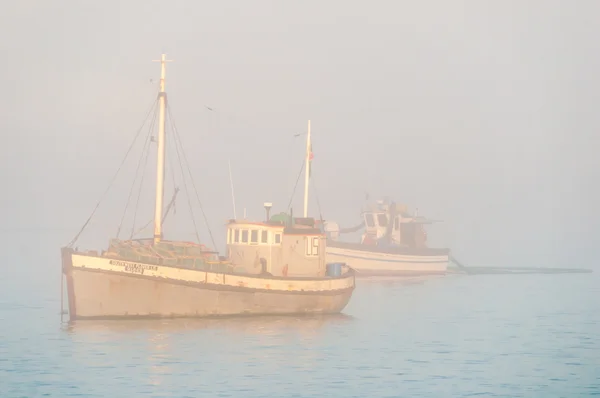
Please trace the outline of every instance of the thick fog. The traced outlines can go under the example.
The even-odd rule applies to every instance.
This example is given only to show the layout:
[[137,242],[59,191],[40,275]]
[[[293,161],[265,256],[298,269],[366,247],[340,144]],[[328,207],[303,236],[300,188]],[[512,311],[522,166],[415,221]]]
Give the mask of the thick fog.
[[[263,201],[273,202],[273,212],[286,211],[305,152],[305,132],[310,118],[314,154],[309,215],[336,221],[345,228],[357,224],[366,193],[373,199],[386,196],[419,211],[420,215],[445,221],[427,228],[430,246],[447,246],[467,265],[595,267],[600,177],[598,152],[600,60],[598,48],[600,3],[593,1],[325,1],[284,2],[280,1],[21,1],[5,2],[0,18],[2,141],[0,148],[4,251],[42,252],[50,257],[44,267],[59,269],[59,249],[77,233],[105,191],[157,94],[161,52],[175,61],[167,65],[167,89],[170,107],[185,149],[204,210],[219,250],[223,251],[226,219],[233,217],[228,161],[232,172],[238,217],[263,218]],[[119,226],[141,151],[143,136],[78,244],[103,250]],[[156,147],[152,145],[137,220],[138,227],[153,219]],[[165,233],[194,240],[184,188],[180,183],[176,214],[165,223]],[[192,185],[187,185],[203,243],[212,246]],[[293,197],[294,214],[302,211],[303,177]],[[169,140],[167,178],[179,167]],[[168,180],[164,202],[170,201],[174,183]],[[124,222],[131,229],[131,213]]]

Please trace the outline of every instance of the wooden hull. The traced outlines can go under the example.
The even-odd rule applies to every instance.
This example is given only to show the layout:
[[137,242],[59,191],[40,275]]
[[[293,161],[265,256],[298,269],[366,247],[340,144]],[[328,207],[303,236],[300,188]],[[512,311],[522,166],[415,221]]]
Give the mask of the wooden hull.
[[283,278],[246,276],[129,262],[63,251],[63,265],[67,279],[67,287],[69,299],[69,310],[71,319],[161,317],[195,317],[245,315],[324,314],[341,312],[351,298],[354,288],[354,275],[352,271],[339,278]]
[[400,252],[394,253],[394,250],[370,250],[366,246],[331,242],[327,244],[326,253],[326,262],[341,262],[346,263],[354,269],[357,277],[376,276],[412,276],[435,275],[444,275],[447,271],[449,260],[449,253],[447,250],[431,249],[412,253],[408,250],[404,253]]

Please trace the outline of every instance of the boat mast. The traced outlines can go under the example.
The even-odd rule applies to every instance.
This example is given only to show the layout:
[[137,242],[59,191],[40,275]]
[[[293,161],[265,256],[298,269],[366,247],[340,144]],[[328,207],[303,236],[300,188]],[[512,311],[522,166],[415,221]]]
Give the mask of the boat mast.
[[311,172],[310,167],[310,163],[312,155],[311,142],[310,119],[308,122],[307,139],[306,144],[305,167],[305,187],[304,194],[304,218],[308,218],[308,196],[309,180]]
[[154,244],[158,243],[162,238],[162,211],[164,195],[165,154],[165,144],[166,100],[165,82],[166,72],[166,63],[171,61],[166,59],[166,55],[162,54],[161,59],[153,62],[161,62],[160,90],[158,94],[159,104],[159,117],[158,134],[157,157],[156,192],[155,213]]

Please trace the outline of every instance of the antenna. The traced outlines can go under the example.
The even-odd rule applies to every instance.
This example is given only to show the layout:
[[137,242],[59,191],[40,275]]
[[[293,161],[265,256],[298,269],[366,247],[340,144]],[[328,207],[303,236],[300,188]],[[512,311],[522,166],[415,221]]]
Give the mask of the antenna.
[[231,163],[229,159],[228,161],[229,169],[229,174],[231,190],[232,199],[233,211],[234,215],[234,219],[237,219],[236,212],[235,198],[234,191],[234,187],[232,177],[231,167]]

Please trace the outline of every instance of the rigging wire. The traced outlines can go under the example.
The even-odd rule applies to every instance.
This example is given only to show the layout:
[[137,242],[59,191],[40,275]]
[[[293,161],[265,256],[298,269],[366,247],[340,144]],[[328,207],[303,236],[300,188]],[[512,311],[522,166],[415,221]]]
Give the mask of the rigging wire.
[[[167,156],[168,163],[171,174],[172,181],[174,193],[175,197],[176,196],[179,189],[177,185],[177,180],[175,174],[175,169],[176,169],[173,165],[173,160],[172,162],[171,156]],[[170,210],[171,206],[173,207],[173,214],[176,214],[176,203],[174,200],[171,204],[170,202],[167,212]],[[166,212],[165,214],[165,220],[166,218]],[[163,219],[163,223],[164,225],[164,221]]]
[[[179,188],[176,183],[178,181],[175,177],[175,167],[173,167],[173,163],[170,156],[167,156],[169,162],[169,166],[173,180],[173,196],[171,200],[163,212],[162,222],[163,226],[171,209],[173,209],[173,214],[177,212],[175,199],[176,199],[179,192]],[[148,221],[145,225],[141,227],[136,231],[135,228],[135,217],[134,222],[131,231],[131,235],[129,239],[131,239],[138,234],[143,231],[150,226],[154,220]],[[138,195],[138,203],[139,203],[141,191],[142,188],[140,184],[140,191]],[[148,154],[146,154],[146,162],[148,159]],[[137,212],[137,206],[136,208],[136,214]],[[143,181],[143,174],[142,179]],[[167,147],[170,148],[170,146]]]
[[175,175],[175,167],[174,167],[170,156],[169,155],[168,160],[169,168],[171,172],[171,175],[173,183],[173,187],[174,191],[178,189]]
[[[173,162],[171,156],[167,156],[167,159],[169,167],[171,174],[173,186],[174,191],[178,191],[177,182],[176,178],[175,173],[176,168],[173,166]],[[168,101],[166,98],[166,104],[167,108],[169,106]],[[171,145],[167,146],[167,150],[171,147],[169,146]],[[173,206],[175,206],[175,203],[173,203]],[[165,115],[168,116],[170,115]],[[182,178],[184,177],[183,175]]]
[[[177,146],[177,141],[175,138],[175,147],[176,153],[182,176],[182,181],[184,188],[189,209],[191,214],[191,218],[194,228],[194,232],[196,236],[198,243],[201,243],[196,221],[195,218],[189,192],[185,178],[185,174],[183,168],[182,161],[178,145]],[[174,132],[173,124],[170,113],[168,113],[168,119],[171,124],[171,128]]]
[[[318,208],[320,220],[323,221],[322,210],[316,184],[316,181],[314,181],[314,174],[311,166],[310,173],[310,179],[314,190]],[[292,203],[298,184],[302,175],[302,171],[304,170],[306,159],[304,158],[300,171],[298,175],[289,201],[288,208],[289,209]],[[292,144],[295,138],[303,134],[301,133],[295,134],[292,138]]]
[[[288,162],[287,162],[285,182],[287,193],[289,192],[289,181],[291,181],[294,175],[293,169],[295,161],[294,156],[294,145],[297,141],[296,142],[296,138],[302,134],[295,134],[290,137],[291,139],[289,149],[287,155]],[[292,189],[295,190],[296,186]],[[293,193],[292,196],[293,198]],[[288,208],[289,210],[289,205]]]
[[[204,107],[207,111],[216,116],[216,122],[218,126],[223,118],[227,121],[232,122],[240,122],[249,128],[257,130],[262,130],[263,128],[248,122],[248,121],[239,119],[237,116],[213,107],[208,105],[204,104]],[[293,157],[294,145],[296,141],[295,139],[300,136],[307,134],[305,133],[300,133],[294,134],[290,137],[289,154],[286,159],[291,159],[290,163],[285,167],[288,177],[293,177]],[[300,176],[299,176],[293,189],[288,207],[288,210],[292,203],[299,180]],[[301,176],[302,170],[301,169],[300,174]],[[288,179],[286,177],[286,182]]]
[[[155,122],[153,121],[149,127],[147,136],[136,169],[134,177],[127,200],[126,204],[119,226],[117,230],[116,237],[118,239],[120,234],[127,211],[131,202],[131,200],[140,169],[143,160],[148,158],[148,152],[149,152],[153,126]],[[142,177],[140,183],[141,188],[143,181],[143,177],[145,173],[145,166],[142,172]],[[156,111],[154,115],[154,120],[156,116]],[[137,214],[137,207],[136,212]]]
[[[135,234],[135,228],[139,207],[139,203],[140,203],[143,184],[145,177],[145,173],[147,166],[150,150],[150,144],[148,144],[147,150],[145,154],[144,166],[141,177],[138,192],[133,218],[130,239],[132,239]],[[156,122],[157,115],[156,111],[149,130],[152,131]],[[149,141],[152,142],[152,140]]]
[[[182,155],[187,167],[188,173],[198,201],[200,208],[202,214],[214,249],[217,247],[215,240],[209,225],[208,220],[204,211],[197,188],[194,180],[192,176],[191,169],[184,150],[182,141],[176,127],[175,121],[172,115],[170,107],[167,103],[167,109],[170,122],[171,122],[173,131],[176,138],[176,148],[177,146],[177,142],[180,146]],[[181,168],[182,166],[180,161]]]
[[317,200],[317,206],[319,214],[320,219],[323,223],[323,218],[320,201],[319,196],[317,191],[317,187],[316,182],[314,179],[314,174],[311,169],[311,175],[312,185],[315,192],[316,202]]
[[[171,200],[163,212],[162,223],[164,224],[165,221],[168,215],[171,208],[174,207],[175,200],[180,189],[176,188]],[[138,234],[143,231],[155,221],[152,219],[149,221],[142,227],[138,230],[133,233],[132,234],[130,239],[131,239]]]
[[300,169],[300,171],[297,177],[296,182],[294,186],[293,191],[290,198],[287,208],[290,209],[295,193],[297,187],[303,172],[306,161],[306,159],[305,158]]
[[92,212],[82,227],[72,240],[68,243],[67,247],[71,248],[73,245],[79,238],[93,217],[95,213],[99,207],[104,198],[114,183],[122,168],[127,158],[138,138],[148,118],[154,109],[158,101],[155,99],[143,122],[141,126],[138,130],[122,161],[113,177],[108,186],[101,196],[99,201],[97,203]]

